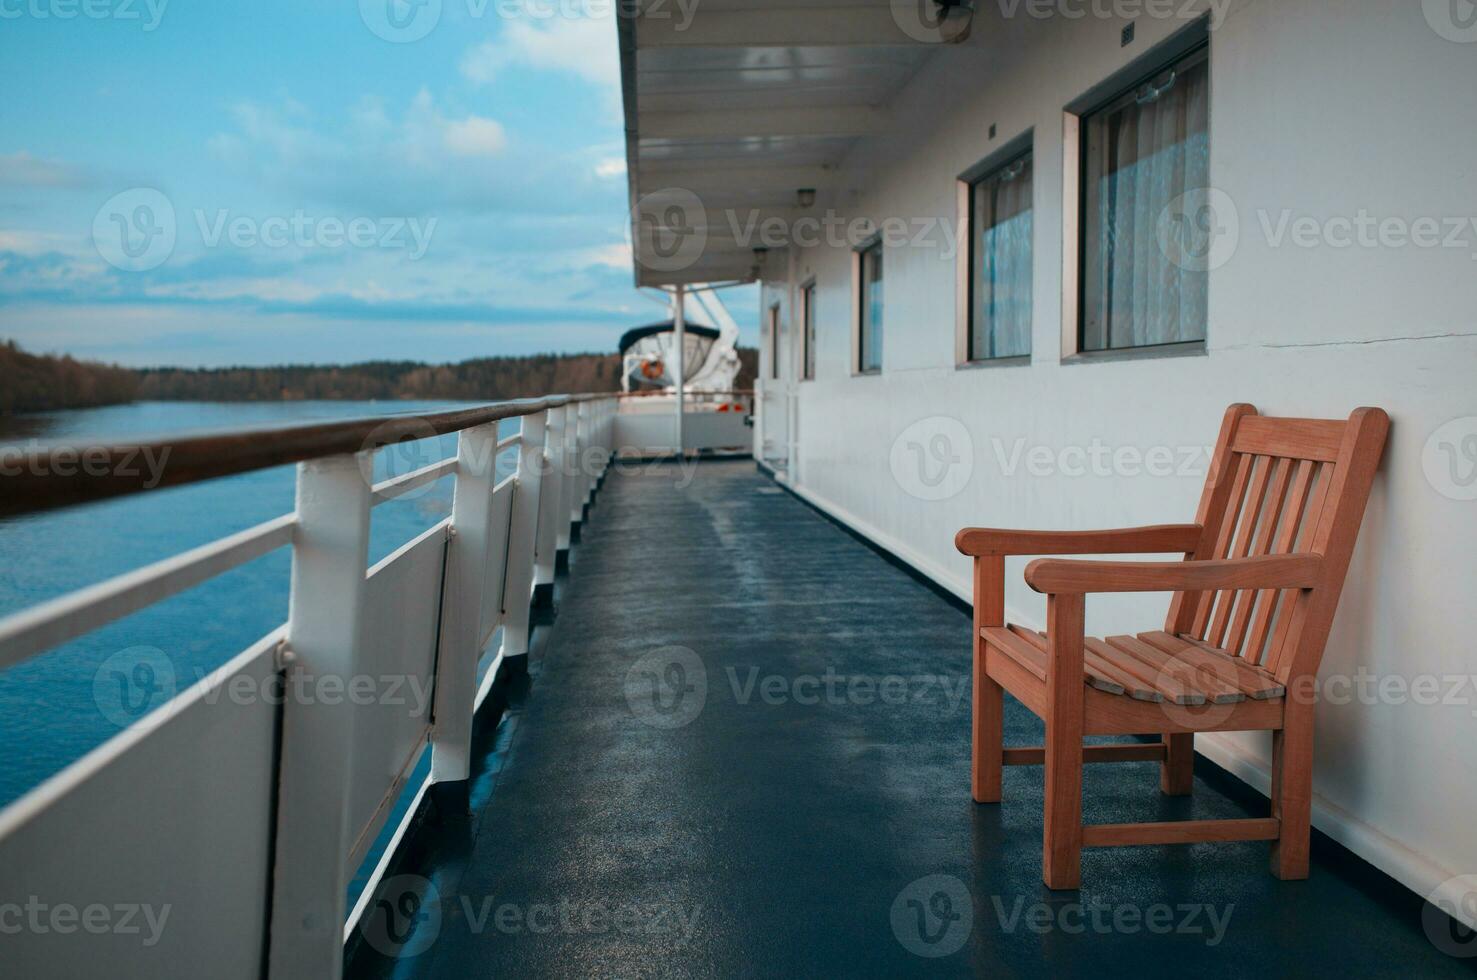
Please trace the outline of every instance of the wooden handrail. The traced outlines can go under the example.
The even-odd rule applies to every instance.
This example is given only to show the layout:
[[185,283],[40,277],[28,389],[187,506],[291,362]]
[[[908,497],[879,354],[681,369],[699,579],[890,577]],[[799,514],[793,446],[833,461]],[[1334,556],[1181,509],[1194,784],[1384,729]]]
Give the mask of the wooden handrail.
[[0,518],[24,515],[170,487],[186,485],[322,457],[357,453],[391,444],[442,435],[504,419],[527,416],[569,404],[615,398],[616,392],[522,399],[442,412],[391,414],[334,421],[92,445],[58,443],[0,455]]
[[1046,531],[981,528],[965,528],[956,533],[955,546],[961,553],[978,557],[1016,555],[1163,553],[1188,552],[1196,547],[1203,529],[1197,524],[1162,525],[1087,531]]
[[1231,590],[1246,589],[1308,589],[1317,587],[1322,581],[1324,563],[1320,554],[1294,553],[1229,559],[1166,562],[1104,561],[1050,558],[1037,559],[1026,566],[1025,580],[1035,591],[1048,594]]

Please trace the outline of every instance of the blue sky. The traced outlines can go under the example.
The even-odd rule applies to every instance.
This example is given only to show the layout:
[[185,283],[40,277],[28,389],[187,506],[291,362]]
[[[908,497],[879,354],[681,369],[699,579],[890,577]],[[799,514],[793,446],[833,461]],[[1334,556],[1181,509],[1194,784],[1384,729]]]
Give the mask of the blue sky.
[[[624,328],[661,317],[660,306],[632,287],[615,23],[609,2],[587,0],[0,0],[0,324],[0,335],[31,349],[135,364],[222,365],[402,358],[437,361],[554,350],[611,350]],[[756,297],[750,287],[725,294],[749,345],[757,340]]]

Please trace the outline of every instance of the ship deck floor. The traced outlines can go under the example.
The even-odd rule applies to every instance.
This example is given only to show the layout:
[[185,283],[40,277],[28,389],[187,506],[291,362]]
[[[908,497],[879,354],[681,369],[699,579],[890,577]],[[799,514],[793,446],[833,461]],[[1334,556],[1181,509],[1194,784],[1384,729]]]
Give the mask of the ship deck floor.
[[[1420,902],[1326,840],[1317,839],[1311,880],[1285,883],[1270,876],[1266,843],[1087,850],[1081,892],[1051,893],[1040,882],[1042,773],[1032,766],[1006,769],[1003,805],[978,807],[968,798],[969,624],[962,609],[773,483],[748,460],[612,466],[557,589],[558,617],[539,631],[527,676],[513,685],[501,722],[478,738],[469,818],[426,818],[396,874],[425,877],[436,887],[401,955],[389,958],[363,941],[350,947],[349,976],[452,977],[1109,976],[1469,976],[1469,964],[1439,951],[1423,930]],[[1088,766],[1084,794],[1088,822],[1265,816],[1266,801],[1200,758],[1192,798],[1161,796],[1156,762]],[[1007,700],[1007,745],[1041,744],[1041,726],[1022,706]]]

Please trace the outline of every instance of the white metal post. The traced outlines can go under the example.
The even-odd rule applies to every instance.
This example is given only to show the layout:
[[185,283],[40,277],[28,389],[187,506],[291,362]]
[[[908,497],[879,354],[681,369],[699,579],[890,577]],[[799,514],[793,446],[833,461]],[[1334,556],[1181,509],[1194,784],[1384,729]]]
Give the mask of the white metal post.
[[673,376],[675,383],[675,408],[674,429],[675,451],[680,455],[684,452],[685,370],[685,287],[680,284],[675,287],[673,309],[675,360]]
[[472,724],[477,686],[477,667],[480,653],[482,600],[490,561],[505,554],[508,527],[493,520],[498,426],[495,422],[460,431],[451,526],[442,597],[440,638],[435,683],[435,723],[432,740],[432,783],[464,781],[468,778]]
[[563,433],[563,454],[561,462],[561,491],[559,513],[563,516],[557,523],[557,547],[559,551],[566,551],[570,548],[572,524],[577,520],[572,514],[576,496],[575,491],[578,481],[579,431],[578,423],[580,403],[571,403],[565,406]]
[[546,423],[545,412],[523,417],[511,517],[507,565],[502,602],[503,624],[502,654],[504,658],[527,655],[528,650],[531,589],[534,578],[535,549],[538,526]]
[[558,517],[561,512],[564,444],[564,423],[567,406],[558,406],[548,411],[544,445],[541,449],[543,458],[543,475],[539,498],[540,503],[536,539],[535,587],[546,586],[551,588],[554,581],[558,540]]
[[595,403],[586,401],[579,404],[577,433],[578,455],[576,461],[575,495],[572,504],[571,519],[576,522],[583,520],[583,507],[588,503],[593,486],[590,448],[593,444],[593,414],[596,408]]
[[597,480],[603,477],[609,466],[612,454],[612,439],[614,415],[618,401],[614,396],[600,403],[599,444],[601,451],[601,461]]
[[351,846],[348,807],[354,743],[354,705],[346,699],[325,699],[320,703],[293,696],[296,691],[315,689],[318,678],[333,677],[348,687],[355,677],[366,579],[370,499],[369,481],[355,456],[343,455],[305,462],[298,465],[296,496],[297,525],[292,560],[282,725],[268,974],[274,980],[334,980],[341,976],[347,876],[346,859]]

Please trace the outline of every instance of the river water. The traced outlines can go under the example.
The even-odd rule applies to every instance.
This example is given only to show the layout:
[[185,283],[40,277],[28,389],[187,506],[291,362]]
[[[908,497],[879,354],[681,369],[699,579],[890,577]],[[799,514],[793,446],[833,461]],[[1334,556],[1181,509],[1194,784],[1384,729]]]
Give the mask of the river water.
[[[172,664],[181,690],[285,621],[291,555],[284,548],[0,674],[0,807],[133,722],[101,667],[111,655],[137,647],[155,648]],[[250,527],[293,510],[294,467],[288,466],[28,517],[0,521],[0,617]],[[194,403],[172,401],[0,419],[0,444],[13,446],[35,440],[79,443],[190,431],[267,426],[303,421],[459,407],[456,403],[391,402]],[[450,513],[452,481],[445,478],[412,499],[391,501],[373,510],[370,563],[378,561]],[[380,454],[375,479],[405,472],[455,452],[455,435]],[[501,472],[511,469],[511,450],[498,462]],[[516,422],[505,422],[506,433],[516,430]]]

